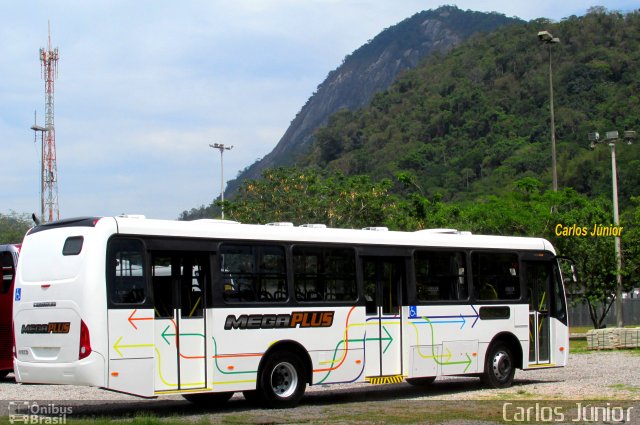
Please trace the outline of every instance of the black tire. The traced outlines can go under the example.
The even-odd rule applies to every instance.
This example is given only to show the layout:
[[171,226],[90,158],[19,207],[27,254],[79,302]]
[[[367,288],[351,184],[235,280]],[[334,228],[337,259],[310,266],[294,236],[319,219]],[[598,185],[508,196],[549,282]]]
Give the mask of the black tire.
[[224,404],[233,396],[234,392],[220,392],[218,393],[203,393],[183,394],[183,397],[190,402],[197,405],[205,407],[218,407]]
[[516,368],[511,348],[506,344],[502,342],[498,342],[491,345],[486,354],[484,372],[481,376],[481,381],[490,388],[505,388],[510,387],[513,383]]
[[272,408],[284,408],[296,406],[303,396],[306,388],[306,372],[303,364],[298,355],[288,352],[276,352],[268,357],[263,366],[260,373],[258,385],[258,389],[260,398],[265,407]]
[[435,381],[436,377],[421,377],[419,378],[408,378],[407,377],[406,382],[414,386],[427,386],[431,384]]
[[8,374],[12,372],[10,370],[6,370],[4,371],[0,371],[0,380],[4,380],[8,375]]

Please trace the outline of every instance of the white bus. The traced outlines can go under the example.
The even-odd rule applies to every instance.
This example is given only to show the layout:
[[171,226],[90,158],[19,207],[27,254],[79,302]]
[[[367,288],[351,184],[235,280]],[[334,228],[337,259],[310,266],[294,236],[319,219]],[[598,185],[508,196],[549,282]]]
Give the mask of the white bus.
[[145,397],[179,393],[191,401],[215,404],[228,400],[235,391],[272,408],[296,405],[308,385],[362,382],[428,384],[440,376],[459,375],[479,376],[487,385],[498,388],[512,385],[515,370],[565,366],[569,347],[566,301],[559,262],[549,241],[537,238],[482,236],[447,229],[398,232],[379,227],[360,230],[326,228],[320,224],[295,227],[289,223],[250,225],[218,220],[176,221],[152,220],[139,216],[69,219],[34,227],[24,239],[14,292],[15,380],[24,383],[88,385]]

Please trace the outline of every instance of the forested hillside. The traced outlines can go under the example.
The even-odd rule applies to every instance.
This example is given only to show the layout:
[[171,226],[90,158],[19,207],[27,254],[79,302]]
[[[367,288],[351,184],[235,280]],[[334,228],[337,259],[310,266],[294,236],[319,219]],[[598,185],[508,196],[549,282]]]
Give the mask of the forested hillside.
[[[345,110],[331,117],[329,125],[316,132],[314,149],[296,168],[264,170],[261,179],[244,180],[235,199],[225,204],[230,219],[254,223],[289,221],[296,223],[322,223],[335,227],[387,226],[391,229],[456,228],[485,234],[541,236],[550,240],[561,254],[575,258],[581,275],[581,287],[568,289],[589,305],[594,327],[599,327],[615,299],[616,267],[612,237],[564,234],[562,230],[578,226],[589,230],[612,223],[610,153],[606,144],[590,151],[587,134],[593,132],[640,130],[640,13],[622,15],[594,7],[586,17],[570,17],[557,24],[541,20],[477,36],[447,54],[427,59],[421,66],[401,76],[387,92],[375,96],[370,105],[355,112]],[[622,234],[623,284],[625,291],[640,285],[640,143],[617,145]],[[548,51],[536,38],[539,30],[549,30],[562,41],[553,47],[553,60],[560,191],[551,191],[549,118]],[[215,212],[212,207],[182,213],[183,220]]]
[[[512,188],[511,182],[524,177],[536,177],[549,187],[551,179],[551,158],[549,121],[548,49],[537,40],[538,30],[548,30],[562,41],[552,46],[559,181],[560,187],[570,187],[589,196],[611,193],[610,162],[609,148],[604,145],[590,151],[586,134],[597,131],[640,129],[640,14],[636,12],[624,15],[594,7],[585,17],[568,17],[558,24],[540,20],[521,25],[504,27],[490,34],[478,35],[446,54],[432,57],[414,70],[406,72],[387,92],[375,96],[370,105],[355,112],[342,111],[332,117],[328,126],[317,132],[313,152],[298,165],[339,170],[348,175],[366,174],[375,180],[385,177],[400,176],[428,196],[438,193],[446,200],[473,199],[484,194],[500,194]],[[621,204],[628,207],[630,196],[640,193],[640,143],[630,146],[620,143],[617,152]]]
[[401,72],[415,67],[426,57],[435,52],[445,53],[475,33],[491,31],[505,25],[522,23],[520,19],[509,18],[501,14],[464,11],[454,6],[443,6],[437,9],[419,12],[397,24],[380,32],[377,36],[346,57],[341,65],[329,73],[325,80],[319,84],[317,90],[300,110],[273,151],[239,173],[237,178],[228,182],[227,196],[231,196],[244,179],[259,177],[263,169],[294,164],[299,155],[307,153],[315,131],[321,126],[326,124],[330,116],[341,109],[355,110],[368,104],[374,94],[386,90]]

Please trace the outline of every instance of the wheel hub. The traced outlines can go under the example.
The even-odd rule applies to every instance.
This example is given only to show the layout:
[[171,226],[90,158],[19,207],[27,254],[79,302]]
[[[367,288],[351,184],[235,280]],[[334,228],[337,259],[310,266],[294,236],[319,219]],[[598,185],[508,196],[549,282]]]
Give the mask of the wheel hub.
[[278,396],[284,398],[291,396],[296,390],[298,383],[298,378],[297,373],[293,365],[287,362],[282,362],[277,365],[274,368],[271,375],[271,384],[273,392]]
[[504,351],[500,351],[496,353],[493,359],[493,372],[496,378],[501,381],[507,379],[511,372],[512,366],[508,355]]

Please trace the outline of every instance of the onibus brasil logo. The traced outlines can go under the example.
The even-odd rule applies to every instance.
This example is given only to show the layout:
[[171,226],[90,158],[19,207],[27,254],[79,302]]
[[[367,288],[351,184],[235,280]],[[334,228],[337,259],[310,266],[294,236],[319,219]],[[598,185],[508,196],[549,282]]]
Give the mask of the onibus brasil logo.
[[73,407],[69,406],[60,406],[53,403],[41,404],[36,402],[24,401],[12,401],[8,403],[9,415],[9,423],[14,424],[67,424],[67,416],[72,414]]

